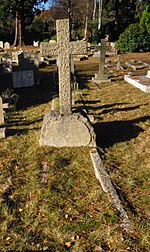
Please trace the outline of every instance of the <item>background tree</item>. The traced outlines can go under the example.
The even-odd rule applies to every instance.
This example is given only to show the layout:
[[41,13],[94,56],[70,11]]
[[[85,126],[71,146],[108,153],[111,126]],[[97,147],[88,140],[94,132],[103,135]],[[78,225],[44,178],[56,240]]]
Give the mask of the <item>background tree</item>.
[[[37,13],[38,10],[39,12],[39,4],[43,2],[46,2],[47,0],[1,0],[0,3],[0,22],[6,25],[7,24],[7,20],[11,20],[12,24],[13,22],[15,27],[14,33],[15,35],[13,44],[14,46],[18,45],[20,46],[24,45],[25,41],[25,36],[24,38],[25,33],[25,29],[27,25],[28,25],[33,21],[35,13]],[[15,23],[14,21],[15,19]]]
[[149,35],[150,33],[150,5],[147,5],[145,9],[142,13],[142,15],[140,21],[140,27],[142,31],[147,32],[148,32]]

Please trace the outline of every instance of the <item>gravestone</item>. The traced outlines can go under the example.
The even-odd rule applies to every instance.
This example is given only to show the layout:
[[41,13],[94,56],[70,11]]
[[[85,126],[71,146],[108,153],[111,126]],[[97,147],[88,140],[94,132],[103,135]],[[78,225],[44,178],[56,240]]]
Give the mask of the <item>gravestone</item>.
[[11,73],[12,71],[12,59],[11,55],[10,55],[6,53],[6,55],[5,53],[2,57],[3,67],[3,72],[6,73]]
[[92,147],[96,145],[95,134],[93,129],[87,116],[83,116],[83,115],[72,110],[72,94],[71,85],[70,62],[70,55],[81,54],[86,54],[87,44],[85,41],[78,41],[70,42],[69,33],[70,35],[69,26],[69,22],[68,18],[63,20],[57,20],[56,22],[57,40],[56,44],[45,43],[41,43],[40,48],[43,56],[48,56],[52,55],[58,57],[59,65],[58,63],[59,81],[59,91],[60,111],[50,111],[46,114],[44,118],[39,142],[40,146],[42,146],[65,147],[65,146],[69,147],[88,146]]
[[38,85],[40,80],[39,65],[39,57],[38,53],[36,53],[29,51],[25,51],[23,52],[18,55],[19,63],[19,70],[21,71],[28,70],[32,70],[34,73],[34,83]]
[[98,83],[96,84],[103,82],[110,82],[111,80],[112,79],[108,79],[108,74],[105,74],[104,71],[105,63],[105,59],[106,51],[110,51],[111,49],[111,47],[110,46],[106,46],[106,40],[104,39],[101,40],[101,45],[97,46],[96,45],[96,50],[100,51],[100,58],[99,69],[99,73],[95,73],[95,77],[91,79],[94,81],[92,82]]
[[7,42],[4,43],[4,48],[5,50],[10,49],[10,44]]
[[123,62],[123,59],[121,55],[118,55],[117,60],[117,70],[118,72],[121,68],[121,62]]
[[0,48],[3,48],[4,44],[3,45],[3,41],[0,41]]
[[18,65],[19,61],[18,60],[18,52],[16,51],[14,52],[12,52],[12,63],[14,63]]
[[33,41],[33,46],[38,47],[39,45],[39,41]]
[[150,78],[150,70],[148,70],[147,73],[146,77],[149,78]]
[[6,128],[4,126],[4,120],[3,105],[2,99],[0,96],[0,139],[3,138],[5,138],[5,130]]
[[22,71],[17,71],[12,73],[13,87],[14,88],[32,87],[34,84],[34,78],[33,71],[31,70],[26,70]]

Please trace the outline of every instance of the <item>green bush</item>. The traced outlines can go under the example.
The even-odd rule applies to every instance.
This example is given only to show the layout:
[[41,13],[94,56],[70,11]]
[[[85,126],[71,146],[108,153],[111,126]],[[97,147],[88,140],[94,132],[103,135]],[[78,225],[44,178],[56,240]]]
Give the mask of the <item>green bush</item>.
[[119,39],[116,44],[117,47],[120,51],[125,52],[140,52],[149,51],[150,49],[150,37],[148,33],[141,30],[139,24],[130,24],[125,30],[119,37]]
[[142,13],[142,15],[140,19],[140,27],[142,31],[145,31],[149,33],[150,36],[150,5],[147,5],[145,9]]

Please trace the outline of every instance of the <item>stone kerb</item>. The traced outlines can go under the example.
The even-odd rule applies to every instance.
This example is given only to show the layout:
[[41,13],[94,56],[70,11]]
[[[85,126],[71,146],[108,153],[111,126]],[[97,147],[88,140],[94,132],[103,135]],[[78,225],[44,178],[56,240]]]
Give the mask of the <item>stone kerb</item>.
[[63,147],[77,147],[81,146],[96,147],[96,137],[92,126],[87,116],[82,114],[78,113],[72,111],[72,100],[71,77],[70,71],[71,73],[70,59],[71,55],[87,53],[87,43],[84,41],[77,41],[71,42],[69,36],[70,33],[69,28],[69,20],[65,19],[66,20],[57,20],[56,23],[57,39],[57,43],[53,44],[47,43],[41,43],[40,47],[41,49],[42,56],[49,56],[53,55],[58,57],[59,87],[59,93],[60,111],[50,111],[45,115],[42,126],[40,138],[39,142],[40,146]]

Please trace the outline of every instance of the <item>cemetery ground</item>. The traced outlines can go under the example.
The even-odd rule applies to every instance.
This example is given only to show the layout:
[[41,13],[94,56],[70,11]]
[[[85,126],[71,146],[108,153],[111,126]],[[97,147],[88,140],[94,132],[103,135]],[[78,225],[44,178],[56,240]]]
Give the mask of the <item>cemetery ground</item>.
[[[76,93],[74,107],[87,109],[88,114],[94,114],[95,120],[93,124],[97,137],[97,146],[106,169],[126,211],[133,226],[133,232],[125,232],[120,226],[121,222],[115,209],[112,205],[107,194],[102,190],[101,186],[95,176],[89,153],[89,148],[60,148],[44,147],[40,148],[38,144],[43,118],[46,112],[50,110],[53,95],[57,96],[57,88],[53,89],[53,73],[54,67],[53,63],[40,69],[41,75],[41,82],[39,87],[19,89],[14,91],[20,95],[16,110],[6,113],[7,137],[0,140],[0,176],[1,214],[0,230],[1,234],[0,251],[72,251],[77,252],[86,251],[133,251],[146,252],[150,251],[150,241],[149,232],[150,228],[149,189],[148,185],[150,164],[149,160],[150,142],[150,95],[134,87],[120,78],[124,71],[117,72],[118,77],[112,74],[112,82],[95,85],[91,80],[98,68],[98,59],[90,58],[87,60],[74,63],[82,97],[82,102]],[[8,73],[2,80],[2,75],[0,81],[9,87],[12,78]],[[145,59],[147,54],[134,54],[138,57]],[[124,56],[131,58],[131,53]]]

